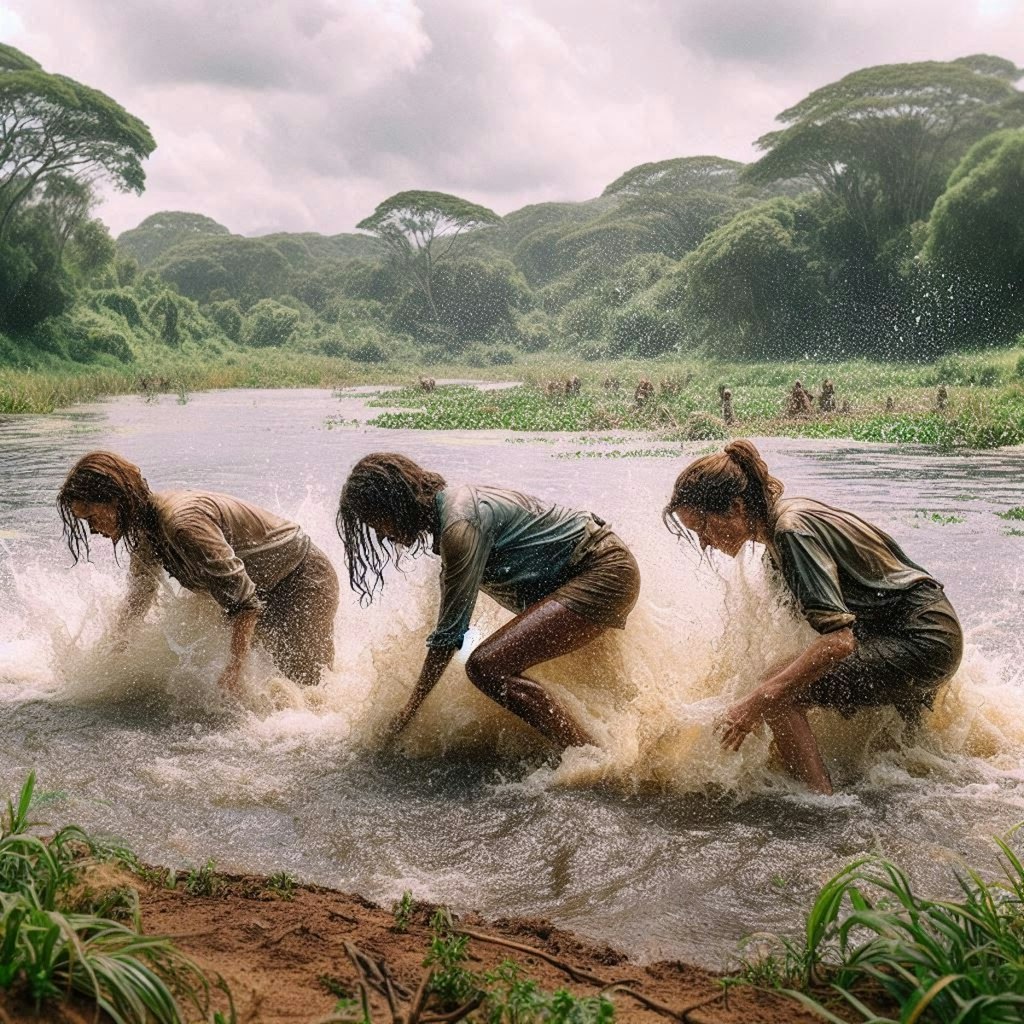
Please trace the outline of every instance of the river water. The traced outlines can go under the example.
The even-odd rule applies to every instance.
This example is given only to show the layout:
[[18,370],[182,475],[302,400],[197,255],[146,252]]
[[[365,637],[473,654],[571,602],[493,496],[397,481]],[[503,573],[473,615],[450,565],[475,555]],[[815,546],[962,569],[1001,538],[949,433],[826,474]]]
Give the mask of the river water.
[[[485,913],[544,916],[645,958],[679,957],[720,968],[749,932],[795,930],[817,886],[855,855],[875,850],[900,860],[926,892],[946,892],[959,859],[993,867],[991,836],[1024,819],[1024,643],[1020,626],[1024,543],[995,512],[1024,503],[1024,450],[955,454],[850,442],[764,441],[761,449],[790,494],[807,494],[861,513],[893,533],[946,587],[967,628],[965,663],[916,737],[906,739],[889,712],[870,712],[847,721],[822,713],[816,723],[840,794],[830,800],[808,796],[777,771],[765,737],[750,738],[739,755],[721,752],[712,726],[725,705],[751,688],[767,665],[798,649],[811,635],[772,586],[758,555],[706,561],[665,532],[659,516],[676,472],[705,446],[675,446],[638,437],[389,431],[330,419],[367,419],[363,395],[298,390],[217,392],[150,402],[128,397],[49,416],[0,418],[0,783],[10,792],[35,767],[51,824],[72,821],[127,842],[146,860],[183,868],[213,859],[225,871],[290,872],[302,879],[353,890],[386,904],[409,888],[416,897]],[[194,486],[238,494],[296,518],[342,568],[333,518],[339,488],[351,464],[371,450],[399,449],[454,480],[504,484],[601,513],[635,550],[644,575],[643,595],[627,629],[535,672],[576,710],[603,745],[558,756],[472,689],[457,658],[395,752],[382,753],[375,738],[411,688],[436,609],[438,561],[427,555],[390,574],[382,599],[365,609],[345,590],[337,623],[338,663],[318,689],[301,691],[254,658],[240,703],[222,699],[214,683],[227,655],[227,634],[215,605],[170,584],[124,657],[106,657],[93,650],[115,612],[125,577],[106,542],[95,544],[91,563],[71,567],[53,500],[73,459],[97,446],[112,448],[137,461],[155,489]],[[473,622],[485,634],[507,615],[483,597]]]

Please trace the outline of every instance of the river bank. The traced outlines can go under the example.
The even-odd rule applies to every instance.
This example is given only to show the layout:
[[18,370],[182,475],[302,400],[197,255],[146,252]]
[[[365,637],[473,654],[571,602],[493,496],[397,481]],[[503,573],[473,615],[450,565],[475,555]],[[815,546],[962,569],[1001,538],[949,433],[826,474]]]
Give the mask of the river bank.
[[[232,998],[215,989],[209,1018],[240,1024],[304,1024],[327,1020],[362,1020],[360,985],[366,991],[371,1021],[406,1020],[428,970],[423,964],[437,931],[430,927],[437,907],[412,903],[389,911],[360,896],[317,886],[298,885],[286,876],[221,875],[211,871],[178,876],[164,869],[144,868],[138,873],[107,863],[89,873],[85,881],[99,900],[105,892],[137,892],[143,932],[168,937],[212,979],[222,978]],[[816,1019],[784,996],[746,986],[722,987],[720,975],[673,960],[639,966],[610,946],[592,943],[539,918],[512,917],[491,921],[471,913],[454,918],[454,933],[468,935],[466,968],[480,975],[496,971],[509,960],[518,964],[521,979],[532,981],[545,994],[564,988],[580,999],[608,996],[617,1022],[689,1021],[695,1024],[808,1024]],[[49,1004],[40,1017],[8,995],[0,994],[0,1021],[60,1024],[94,1019],[93,1012]],[[434,995],[421,1009],[420,1022],[442,1019],[445,1012]],[[355,1000],[350,1014],[338,1005],[345,999]]]

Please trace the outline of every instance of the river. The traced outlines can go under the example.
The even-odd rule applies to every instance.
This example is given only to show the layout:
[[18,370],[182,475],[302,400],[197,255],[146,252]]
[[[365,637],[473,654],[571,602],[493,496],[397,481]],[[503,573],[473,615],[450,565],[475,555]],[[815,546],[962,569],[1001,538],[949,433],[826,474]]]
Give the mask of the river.
[[[144,859],[181,868],[214,859],[221,870],[289,873],[388,903],[409,888],[415,897],[496,915],[543,916],[647,959],[674,957],[724,967],[744,934],[795,930],[818,885],[854,856],[876,850],[900,861],[927,893],[948,891],[953,863],[995,864],[989,837],[1024,819],[1024,644],[1020,627],[1024,542],[995,512],[1024,503],[1024,450],[950,454],[896,446],[775,439],[760,443],[770,467],[792,494],[806,494],[856,511],[887,529],[942,582],[964,621],[968,644],[963,666],[915,738],[902,737],[890,712],[871,712],[847,721],[822,713],[816,723],[839,794],[831,799],[807,796],[772,764],[767,737],[752,737],[738,755],[721,752],[712,725],[729,700],[749,690],[769,663],[799,648],[811,635],[773,586],[756,551],[737,560],[705,559],[666,532],[659,517],[676,472],[706,445],[677,445],[631,436],[385,431],[366,426],[365,395],[298,390],[216,392],[146,401],[132,396],[51,415],[0,418],[0,783],[10,792],[35,767],[45,798],[38,814],[54,825],[70,821],[125,841]],[[410,691],[437,606],[437,560],[424,555],[390,576],[381,599],[363,609],[345,587],[336,629],[338,660],[321,687],[301,692],[257,656],[246,675],[241,702],[223,699],[214,683],[227,655],[227,632],[213,603],[169,586],[124,656],[101,656],[93,648],[115,613],[126,571],[99,537],[90,563],[72,566],[53,501],[63,476],[80,453],[110,447],[138,462],[154,489],[193,486],[235,493],[296,518],[345,573],[333,522],[339,488],[352,464],[369,450],[399,449],[453,480],[507,485],[601,513],[634,549],[644,574],[643,596],[626,629],[536,672],[566,700],[603,744],[559,756],[472,689],[457,658],[395,752],[381,752],[375,736]],[[473,623],[484,634],[507,615],[482,598]]]

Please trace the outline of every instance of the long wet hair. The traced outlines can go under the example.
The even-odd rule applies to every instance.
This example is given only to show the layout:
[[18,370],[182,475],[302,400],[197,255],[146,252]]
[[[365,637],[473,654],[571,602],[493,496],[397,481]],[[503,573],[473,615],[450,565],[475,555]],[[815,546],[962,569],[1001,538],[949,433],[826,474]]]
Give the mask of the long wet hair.
[[447,485],[443,476],[424,469],[412,460],[398,453],[380,452],[363,457],[352,469],[342,489],[336,520],[337,531],[344,543],[345,559],[351,588],[360,595],[361,603],[370,604],[376,591],[383,587],[383,572],[389,563],[398,564],[401,546],[382,538],[365,522],[369,518],[385,517],[402,533],[416,534],[416,541],[409,550],[413,555],[422,550],[436,527],[435,495]]
[[678,537],[690,534],[671,513],[680,506],[703,514],[724,515],[729,513],[738,498],[751,525],[770,530],[774,506],[783,493],[784,485],[769,473],[768,468],[755,445],[747,439],[730,442],[721,452],[705,456],[692,462],[677,476],[669,502],[663,511],[663,520],[668,529]]
[[118,529],[125,546],[131,551],[135,549],[154,516],[150,490],[138,467],[118,454],[107,451],[94,451],[85,455],[72,467],[58,494],[57,505],[63,525],[63,534],[75,562],[89,555],[89,532],[87,523],[74,515],[71,505],[76,501],[98,504],[113,504],[116,510]]

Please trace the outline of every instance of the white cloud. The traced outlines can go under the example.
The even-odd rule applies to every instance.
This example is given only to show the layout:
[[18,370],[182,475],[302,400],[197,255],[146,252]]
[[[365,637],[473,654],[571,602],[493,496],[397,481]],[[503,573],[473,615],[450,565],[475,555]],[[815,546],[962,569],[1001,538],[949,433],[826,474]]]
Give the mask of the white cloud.
[[414,187],[453,191],[504,212],[529,202],[589,198],[631,165],[672,156],[707,152],[750,160],[753,140],[773,127],[773,116],[815,88],[865,65],[993,52],[1021,61],[1009,44],[1024,37],[1024,6],[974,0],[836,0],[828,5],[802,0],[382,0],[78,0],[6,0],[7,37],[45,65],[107,91],[151,126],[157,141],[144,197],[113,196],[100,212],[118,232],[160,208],[194,209],[247,234],[271,230],[347,231],[388,194]]

